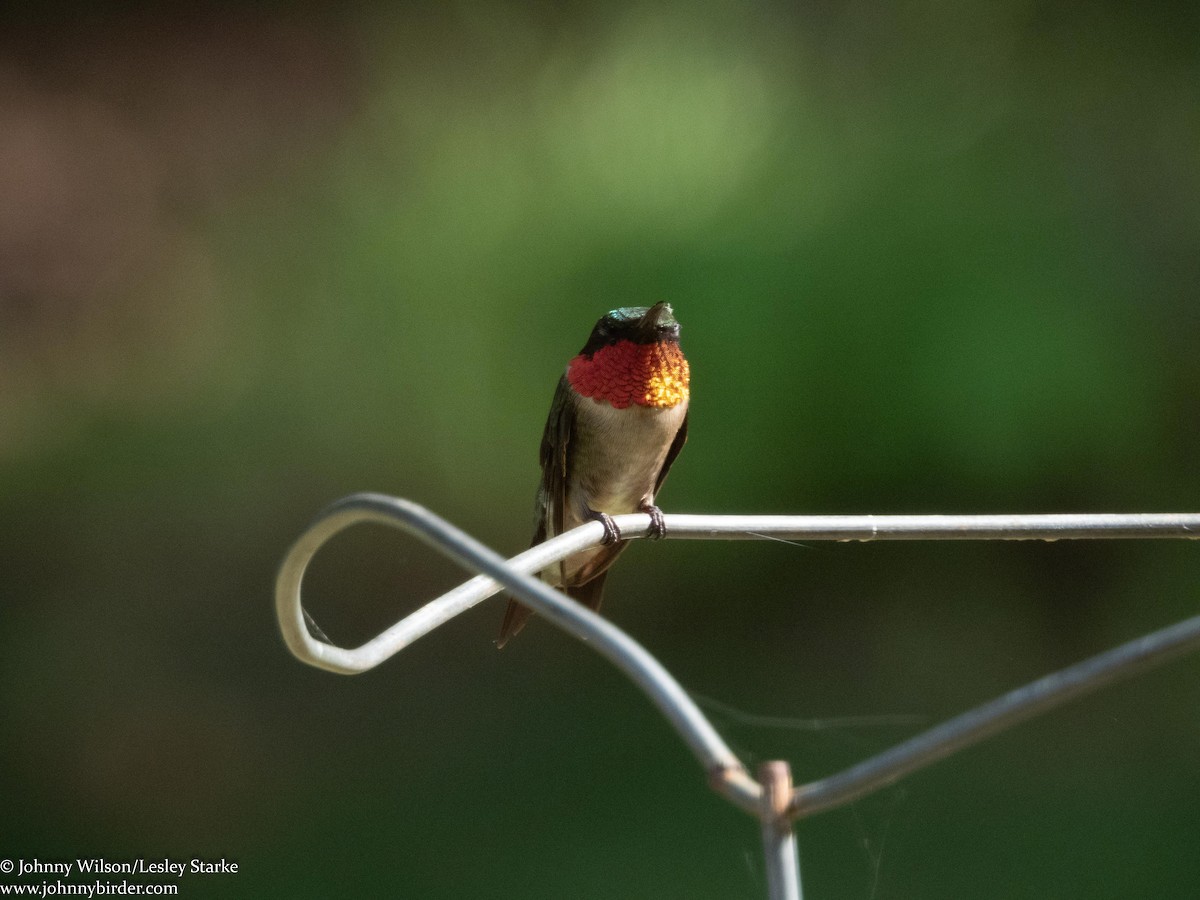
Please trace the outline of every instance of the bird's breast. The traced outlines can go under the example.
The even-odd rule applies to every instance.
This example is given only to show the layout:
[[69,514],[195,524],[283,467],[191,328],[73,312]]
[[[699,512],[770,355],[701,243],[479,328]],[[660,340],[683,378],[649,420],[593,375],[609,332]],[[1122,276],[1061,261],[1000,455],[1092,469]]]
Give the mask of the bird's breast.
[[577,398],[577,416],[571,439],[573,443],[570,504],[582,515],[581,503],[594,510],[614,515],[635,512],[644,500],[652,500],[655,485],[670,446],[686,415],[687,402],[666,408],[632,405],[620,409],[588,398]]

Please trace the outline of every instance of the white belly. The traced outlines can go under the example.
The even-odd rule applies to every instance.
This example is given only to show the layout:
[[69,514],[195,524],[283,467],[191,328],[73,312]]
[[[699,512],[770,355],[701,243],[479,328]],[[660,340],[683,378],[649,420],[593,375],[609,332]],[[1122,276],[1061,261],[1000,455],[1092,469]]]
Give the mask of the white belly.
[[567,517],[575,520],[572,525],[586,520],[586,508],[612,515],[636,512],[644,504],[653,504],[655,485],[672,442],[683,422],[687,410],[686,403],[664,409],[632,405],[624,409],[616,409],[608,404],[582,399],[572,432],[572,471],[568,477]]

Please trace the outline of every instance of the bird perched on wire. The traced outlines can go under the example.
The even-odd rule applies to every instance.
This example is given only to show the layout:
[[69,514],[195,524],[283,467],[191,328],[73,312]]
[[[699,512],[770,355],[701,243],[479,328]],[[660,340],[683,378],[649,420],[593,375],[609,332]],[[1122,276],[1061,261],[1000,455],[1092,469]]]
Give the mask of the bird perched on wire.
[[[573,555],[539,573],[543,579],[593,610],[598,610],[608,569],[627,545],[610,516],[642,511],[651,515],[650,538],[662,538],[666,529],[661,511],[654,500],[671,466],[686,441],[690,385],[689,365],[679,346],[680,328],[669,305],[661,302],[651,307],[623,307],[609,312],[597,322],[581,352],[569,362],[554,397],[540,446],[542,476],[537,495],[533,546],[593,519],[602,522],[606,534],[602,545]],[[510,597],[497,643],[499,649],[523,628],[532,611]]]

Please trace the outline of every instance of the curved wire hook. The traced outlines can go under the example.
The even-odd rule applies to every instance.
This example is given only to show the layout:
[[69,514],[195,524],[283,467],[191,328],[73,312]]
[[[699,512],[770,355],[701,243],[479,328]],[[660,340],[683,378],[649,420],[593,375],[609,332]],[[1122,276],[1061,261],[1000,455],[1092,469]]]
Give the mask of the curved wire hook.
[[[531,549],[509,561],[423,507],[409,501],[378,494],[363,493],[343,498],[324,510],[290,549],[282,564],[276,583],[276,610],[286,644],[300,660],[334,672],[353,674],[370,669],[449,619],[504,588],[517,595],[541,616],[588,644],[626,673],[659,708],[708,773],[713,788],[753,815],[758,812],[762,790],[679,683],[649,652],[616,626],[529,574],[583,549],[600,544],[605,532],[599,522],[588,523]],[[402,528],[469,569],[484,573],[421,608],[361,647],[350,651],[317,640],[308,633],[300,600],[302,574],[318,548],[339,531],[359,522],[375,522]],[[643,536],[634,529],[648,529],[651,520],[645,513],[613,517],[626,538]]]
[[[643,647],[614,625],[529,574],[601,542],[605,532],[598,522],[587,523],[507,560],[430,511],[409,501],[370,492],[343,497],[320,513],[285,555],[276,582],[276,611],[287,647],[302,661],[333,672],[352,674],[371,669],[441,624],[505,588],[549,621],[590,645],[624,671],[659,708],[709,774],[713,787],[751,815],[762,816],[764,789],[749,774],[683,688]],[[348,650],[312,638],[306,626],[301,601],[302,575],[316,551],[335,534],[359,522],[374,522],[402,528],[469,569],[483,573],[422,607],[362,646]],[[796,819],[842,805],[1010,726],[1184,652],[1200,648],[1199,615],[1143,637],[1035,681],[920,734],[843,772],[795,788],[783,815]],[[1168,538],[1200,539],[1200,514],[1116,514],[921,516],[719,516],[667,514],[668,537],[697,539],[906,540],[1022,540]],[[650,516],[640,513],[613,517],[626,539],[642,537],[650,525]]]

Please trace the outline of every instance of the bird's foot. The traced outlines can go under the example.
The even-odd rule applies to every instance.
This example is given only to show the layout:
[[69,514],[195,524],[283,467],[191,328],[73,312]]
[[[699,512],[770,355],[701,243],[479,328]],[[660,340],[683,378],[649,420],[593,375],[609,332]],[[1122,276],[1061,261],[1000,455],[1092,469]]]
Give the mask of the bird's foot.
[[639,509],[649,515],[651,519],[651,524],[647,534],[648,537],[655,540],[664,538],[666,534],[666,526],[664,516],[660,508],[651,504],[643,504]]
[[621,541],[621,533],[619,528],[608,514],[596,511],[589,511],[589,517],[598,521],[602,524],[605,533],[601,544],[608,545]]

